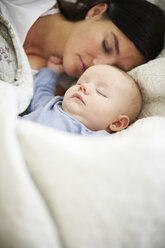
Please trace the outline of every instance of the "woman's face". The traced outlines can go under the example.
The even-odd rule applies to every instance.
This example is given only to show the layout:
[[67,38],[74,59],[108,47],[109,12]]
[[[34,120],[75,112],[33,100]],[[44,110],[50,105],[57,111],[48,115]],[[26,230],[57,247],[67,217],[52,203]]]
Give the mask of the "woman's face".
[[138,51],[133,42],[128,39],[111,21],[106,19],[102,19],[101,15],[91,15],[89,14],[86,19],[78,23],[75,27],[71,33],[69,38],[66,43],[63,54],[63,63],[65,72],[69,75],[77,77],[81,75],[87,68],[93,65],[99,64],[103,64],[114,65],[126,71],[127,71],[145,62],[143,55]]

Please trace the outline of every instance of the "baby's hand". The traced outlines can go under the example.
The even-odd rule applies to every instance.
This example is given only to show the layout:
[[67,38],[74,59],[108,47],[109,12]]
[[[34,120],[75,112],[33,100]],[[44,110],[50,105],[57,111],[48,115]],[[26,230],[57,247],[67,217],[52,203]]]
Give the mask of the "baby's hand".
[[48,67],[54,71],[58,74],[60,74],[64,73],[63,61],[61,57],[56,56],[53,56],[49,57],[47,64],[47,68]]

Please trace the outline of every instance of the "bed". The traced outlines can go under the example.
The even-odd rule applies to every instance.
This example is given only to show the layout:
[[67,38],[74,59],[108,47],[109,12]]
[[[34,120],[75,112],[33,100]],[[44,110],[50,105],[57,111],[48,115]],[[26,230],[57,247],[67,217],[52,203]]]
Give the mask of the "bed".
[[[5,56],[6,60],[0,61],[0,97],[1,101],[0,108],[0,248],[7,248],[121,248],[165,248],[165,113],[165,48],[157,58],[143,65],[137,67],[129,72],[137,81],[143,93],[143,109],[137,121],[126,129],[109,137],[86,137],[60,132],[44,126],[24,120],[17,119],[17,115],[26,109],[32,96],[33,88],[33,81],[30,68],[27,59],[14,31],[10,25],[10,22],[1,16],[0,18],[1,32],[8,33],[7,37],[1,34],[0,47],[0,56]],[[165,9],[165,0],[153,1]]]

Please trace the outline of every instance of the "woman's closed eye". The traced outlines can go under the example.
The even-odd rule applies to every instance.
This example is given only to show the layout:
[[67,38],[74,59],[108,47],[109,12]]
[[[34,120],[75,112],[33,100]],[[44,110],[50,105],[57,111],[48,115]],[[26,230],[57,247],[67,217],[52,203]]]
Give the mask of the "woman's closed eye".
[[104,39],[102,42],[102,46],[105,53],[110,53],[110,49],[107,41]]

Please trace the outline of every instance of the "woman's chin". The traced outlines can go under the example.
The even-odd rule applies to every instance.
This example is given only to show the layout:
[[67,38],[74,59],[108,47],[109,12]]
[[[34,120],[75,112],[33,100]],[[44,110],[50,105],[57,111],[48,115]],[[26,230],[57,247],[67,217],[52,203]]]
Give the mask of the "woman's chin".
[[65,66],[64,64],[64,70],[67,75],[72,77],[76,77],[76,78],[80,76],[81,75],[80,70],[79,72],[76,68],[69,66]]

